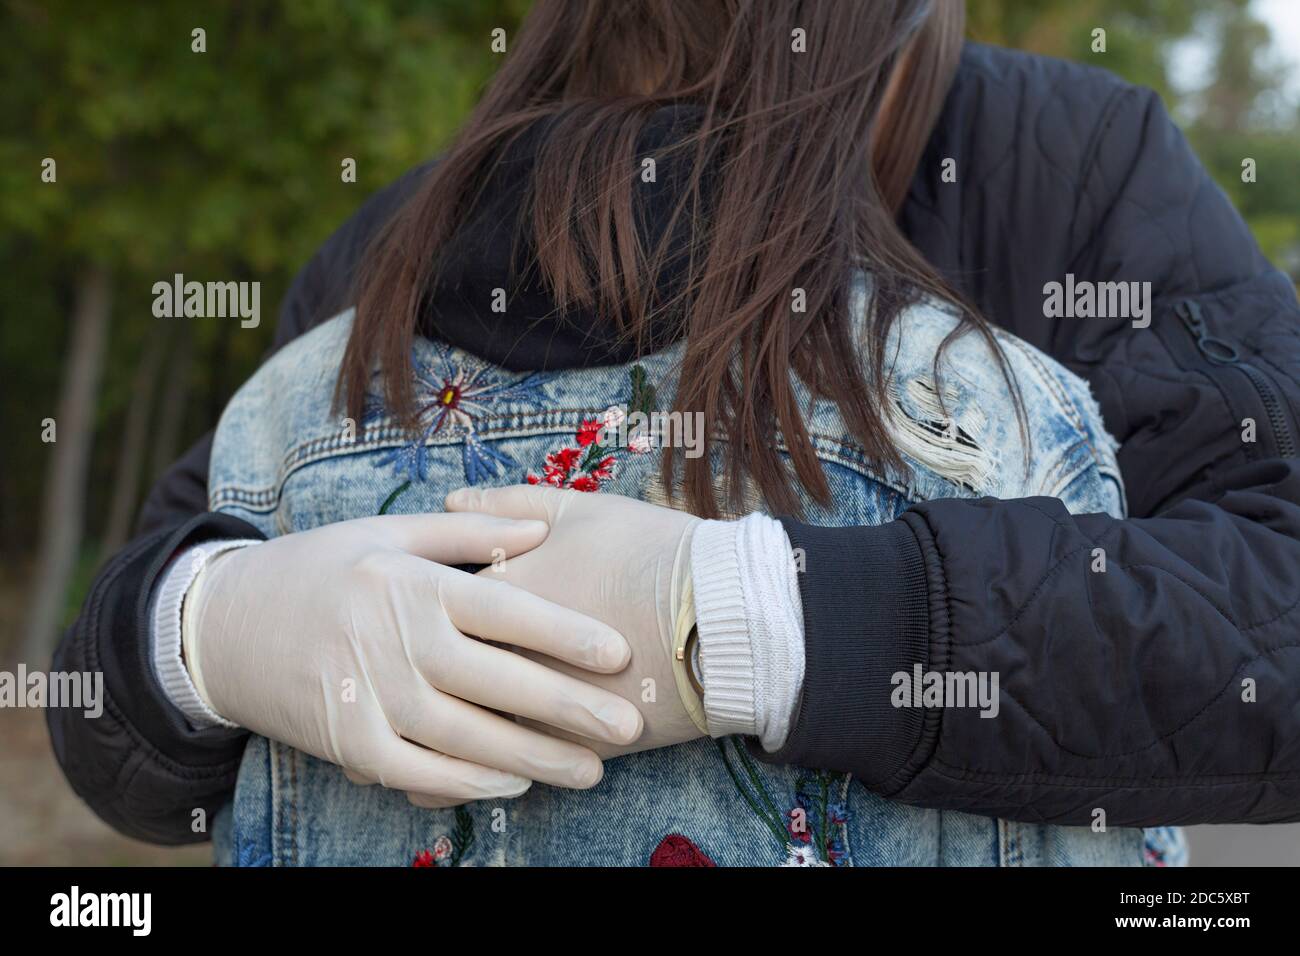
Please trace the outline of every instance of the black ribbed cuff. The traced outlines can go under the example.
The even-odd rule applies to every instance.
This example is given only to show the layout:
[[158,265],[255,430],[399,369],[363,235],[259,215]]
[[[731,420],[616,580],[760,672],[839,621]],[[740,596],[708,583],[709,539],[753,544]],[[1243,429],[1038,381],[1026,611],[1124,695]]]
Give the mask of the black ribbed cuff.
[[786,745],[772,754],[753,747],[757,756],[768,762],[850,771],[870,788],[894,791],[921,743],[926,715],[922,708],[892,706],[893,675],[903,671],[911,677],[914,665],[928,666],[931,628],[930,591],[924,554],[913,530],[901,520],[878,526],[849,528],[816,527],[781,518],[793,548],[802,549],[803,571],[798,575],[804,622],[805,673],[801,701]]

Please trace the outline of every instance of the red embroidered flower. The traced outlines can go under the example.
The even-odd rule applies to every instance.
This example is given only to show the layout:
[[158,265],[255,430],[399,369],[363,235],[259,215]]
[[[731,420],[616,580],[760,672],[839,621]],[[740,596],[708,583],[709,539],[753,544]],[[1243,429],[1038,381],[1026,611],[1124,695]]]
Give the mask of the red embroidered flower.
[[582,453],[578,448],[565,447],[547,456],[546,461],[547,465],[564,473],[566,477],[571,470],[577,466]]
[[673,833],[665,836],[651,854],[649,863],[650,867],[714,867],[718,865],[689,839],[682,835]]
[[[610,405],[598,418],[581,420],[574,434],[575,447],[566,446],[546,456],[541,475],[529,472],[524,480],[533,485],[545,485],[587,492],[599,491],[603,483],[613,479],[619,448],[624,444],[632,454],[644,454],[652,449],[653,443],[639,424],[629,437],[626,427],[630,412],[617,405]],[[649,420],[654,408],[654,388],[649,384],[646,370],[637,364],[630,371],[632,396],[628,408]]]
[[[452,859],[455,853],[455,846],[449,836],[443,835],[436,840],[432,850],[422,850],[417,853],[411,865],[413,867],[438,867]],[[459,822],[458,825],[465,826],[464,822]],[[471,836],[469,842],[473,841]]]
[[598,420],[588,420],[582,422],[576,436],[579,445],[584,448],[596,442],[604,425],[602,421]]
[[600,433],[604,425],[600,420],[588,420],[582,422],[575,436],[579,447],[565,446],[546,456],[541,476],[532,473],[526,474],[526,481],[533,485],[545,484],[555,487],[587,492],[599,491],[602,483],[613,478],[616,456],[607,453],[607,449],[599,444]]

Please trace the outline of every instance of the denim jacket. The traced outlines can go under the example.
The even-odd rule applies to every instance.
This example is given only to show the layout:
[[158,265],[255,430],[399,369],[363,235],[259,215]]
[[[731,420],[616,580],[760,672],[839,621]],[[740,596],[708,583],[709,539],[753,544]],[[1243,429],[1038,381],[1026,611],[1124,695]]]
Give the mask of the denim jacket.
[[[881,799],[845,773],[758,763],[739,738],[707,739],[608,760],[602,783],[587,792],[536,784],[518,800],[483,801],[444,811],[415,808],[401,792],[353,785],[340,768],[256,735],[246,748],[233,804],[217,821],[217,862],[238,865],[1139,865],[1182,852],[1176,832],[1044,826],[920,808]],[[210,465],[210,509],[238,516],[271,536],[378,513],[438,511],[451,488],[545,479],[666,504],[657,449],[634,441],[580,462],[564,457],[581,429],[615,407],[626,413],[670,408],[681,344],[629,364],[530,374],[509,373],[436,341],[418,338],[412,355],[421,425],[418,435],[403,432],[385,414],[377,378],[363,423],[352,423],[332,410],[333,390],[353,318],[347,311],[283,348],[231,399],[217,430]],[[1085,383],[1039,351],[1001,331],[996,334],[1023,401],[1023,421],[993,354],[979,334],[964,334],[947,349],[936,386],[935,353],[957,320],[945,309],[924,303],[904,311],[891,332],[886,363],[891,428],[910,473],[885,474],[868,463],[833,406],[799,387],[810,433],[832,490],[831,505],[805,500],[805,521],[840,526],[886,523],[920,500],[956,496],[1057,496],[1074,512],[1123,513],[1124,501],[1113,443]],[[859,313],[865,315],[866,286],[859,288]]]

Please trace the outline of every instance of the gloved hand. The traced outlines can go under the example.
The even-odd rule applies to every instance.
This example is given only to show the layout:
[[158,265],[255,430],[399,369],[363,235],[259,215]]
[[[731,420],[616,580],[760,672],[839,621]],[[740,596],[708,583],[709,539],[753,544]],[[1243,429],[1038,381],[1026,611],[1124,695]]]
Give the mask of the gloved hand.
[[[548,600],[567,605],[620,631],[631,646],[631,662],[621,672],[586,678],[640,707],[646,729],[634,743],[605,744],[583,741],[604,757],[650,749],[695,739],[704,735],[684,706],[673,671],[673,645],[680,609],[690,577],[690,543],[693,530],[702,520],[686,513],[615,495],[588,493],[530,485],[487,489],[465,488],[452,492],[444,502],[448,512],[476,512],[510,518],[543,520],[551,527],[545,543],[505,562],[499,569],[484,569],[479,575],[496,577]],[[525,650],[524,655],[573,674],[574,669]]]
[[[494,709],[600,741],[628,744],[642,732],[638,710],[613,693],[577,679],[622,669],[629,658],[628,645],[612,628],[488,576],[478,577],[445,565],[521,555],[544,541],[548,530],[541,521],[515,521],[476,515],[431,514],[373,517],[341,522],[221,554],[203,569],[186,595],[182,630],[187,666],[201,697],[221,716],[253,731],[340,765],[354,782],[405,790],[417,806],[449,806],[481,798],[519,796],[535,780],[572,788],[591,788],[603,776],[601,761],[590,749],[520,725]],[[565,674],[466,635],[539,651],[573,664]]]

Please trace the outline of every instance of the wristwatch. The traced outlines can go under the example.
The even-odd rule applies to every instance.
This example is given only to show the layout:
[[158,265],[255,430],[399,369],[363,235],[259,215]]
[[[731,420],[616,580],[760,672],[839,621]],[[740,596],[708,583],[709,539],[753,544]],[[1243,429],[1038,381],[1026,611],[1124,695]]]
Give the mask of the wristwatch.
[[699,659],[699,648],[698,629],[697,625],[692,625],[685,646],[685,657],[688,665],[687,674],[693,689],[701,699],[704,695],[702,672]]
[[670,650],[674,676],[680,699],[686,711],[702,734],[709,736],[704,706],[704,694],[702,672],[699,660],[699,641],[694,608],[692,583],[688,574],[680,592],[680,603],[677,611],[672,646]]

